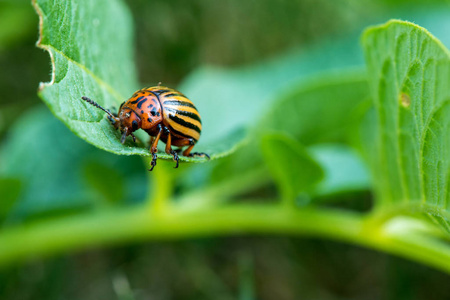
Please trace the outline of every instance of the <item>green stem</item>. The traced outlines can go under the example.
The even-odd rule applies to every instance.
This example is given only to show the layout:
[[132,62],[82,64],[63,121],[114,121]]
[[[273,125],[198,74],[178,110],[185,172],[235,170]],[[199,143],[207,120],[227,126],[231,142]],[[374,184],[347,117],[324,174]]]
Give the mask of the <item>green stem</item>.
[[341,211],[309,208],[298,210],[286,209],[279,205],[244,205],[240,204],[201,210],[193,210],[167,209],[164,215],[139,207],[119,211],[115,210],[37,223],[4,230],[0,235],[0,265],[22,260],[31,256],[43,256],[95,246],[115,244],[140,240],[155,240],[238,234],[290,234],[329,238],[366,246],[413,259],[450,273],[450,248],[436,240],[414,237],[403,234],[397,234],[380,226],[375,227],[362,215]]
[[[173,194],[173,173],[170,172],[169,167],[167,162],[160,160],[157,166],[152,172],[148,172],[149,185],[150,189],[146,199],[150,209],[157,213],[162,213],[166,209]],[[148,167],[149,165],[150,167],[151,157],[145,157],[144,161]]]

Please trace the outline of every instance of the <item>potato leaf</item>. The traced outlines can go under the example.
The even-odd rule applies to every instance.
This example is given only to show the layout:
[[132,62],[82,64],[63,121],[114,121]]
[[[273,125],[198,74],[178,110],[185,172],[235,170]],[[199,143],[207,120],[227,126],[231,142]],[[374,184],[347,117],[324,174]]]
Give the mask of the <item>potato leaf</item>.
[[[55,115],[69,127],[76,134],[83,139],[99,148],[116,154],[129,155],[141,155],[148,156],[149,152],[143,145],[137,146],[129,138],[125,146],[120,143],[120,134],[109,123],[104,112],[80,100],[82,96],[87,96],[106,108],[116,108],[139,88],[133,56],[132,18],[127,8],[121,0],[101,1],[65,1],[35,0],[34,5],[40,17],[40,38],[37,45],[49,52],[52,65],[51,81],[47,83],[42,83],[39,90],[39,95]],[[192,158],[180,157],[184,161],[206,161],[202,158]],[[159,158],[172,159],[170,155],[159,153]]]
[[366,55],[375,110],[374,146],[371,154],[378,204],[378,208],[393,207],[421,207],[432,215],[448,219],[450,206],[450,88],[450,53],[441,43],[426,30],[412,23],[394,20],[383,25],[368,29],[363,36],[363,43]]

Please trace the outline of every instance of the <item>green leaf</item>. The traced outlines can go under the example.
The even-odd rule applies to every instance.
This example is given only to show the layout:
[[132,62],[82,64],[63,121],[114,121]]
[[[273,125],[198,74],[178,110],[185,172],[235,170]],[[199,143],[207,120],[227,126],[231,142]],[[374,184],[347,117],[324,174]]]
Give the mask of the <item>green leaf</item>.
[[[330,110],[323,109],[323,113],[333,115],[329,123],[334,126],[327,126],[328,118],[322,118],[320,122],[307,115],[305,121],[301,118],[281,118],[289,122],[304,122],[315,121],[304,128],[300,126],[283,126],[282,130],[292,130],[305,135],[302,144],[309,145],[308,139],[320,138],[330,143],[323,134],[328,132],[328,138],[342,139],[341,134],[346,126],[357,126],[346,117],[342,124],[334,122],[341,114],[332,112],[334,108],[347,114],[348,105],[352,105],[351,111],[358,109],[357,102],[366,98],[367,90],[366,75],[357,70],[364,65],[363,55],[358,43],[362,26],[355,31],[346,33],[344,37],[322,41],[312,45],[302,45],[301,49],[292,49],[260,63],[232,68],[213,66],[204,66],[197,69],[183,80],[179,88],[194,100],[200,111],[203,123],[202,142],[199,146],[202,151],[213,152],[234,132],[256,125],[263,125],[267,122],[277,125],[278,119],[271,121],[269,109],[278,106],[279,100],[285,99],[287,104],[294,104],[286,98],[286,92],[294,93],[299,89],[297,100],[303,103],[301,96],[308,96],[309,90],[312,95],[317,88],[316,96],[320,96],[322,84],[336,85],[333,91],[324,91],[325,101],[329,103]],[[421,7],[420,11],[394,12],[418,20],[422,20],[444,39],[448,40],[446,32],[447,27],[442,25],[448,18],[441,7]],[[242,135],[242,139],[235,138],[233,145],[238,145],[239,141],[252,143]],[[322,130],[319,135],[308,129]],[[385,19],[383,12],[377,19]],[[338,83],[340,79],[344,83],[341,88]],[[281,116],[291,112],[281,111]],[[315,106],[306,102],[305,106]],[[357,98],[359,93],[364,98]],[[367,19],[363,24],[369,24]]]
[[324,174],[322,169],[303,146],[293,139],[286,135],[282,134],[266,134],[262,140],[262,151],[266,162],[279,188],[282,195],[282,199],[287,203],[292,203],[301,192],[310,192],[318,182],[323,178]]
[[119,105],[127,95],[131,95],[138,86],[133,59],[132,21],[128,11],[121,1],[114,0],[106,2],[98,1],[64,1],[55,3],[48,0],[35,0],[34,4],[40,18],[40,38],[38,42],[38,46],[48,51],[50,55],[52,66],[52,74],[51,83],[41,84],[39,94],[55,115],[61,120],[76,134],[97,147],[119,154],[144,154],[145,150],[121,145],[117,134],[109,124],[103,112],[83,102],[80,96],[88,96],[107,108]]
[[374,101],[376,126],[373,134],[375,139],[371,156],[376,188],[378,208],[390,206],[424,207],[424,211],[437,215],[442,215],[448,219],[450,206],[450,102],[450,55],[448,50],[426,30],[412,23],[393,20],[384,25],[371,28],[364,33],[363,41],[369,72],[370,82]]
[[350,35],[339,40],[332,40],[311,46],[306,46],[300,51],[290,51],[261,63],[233,68],[224,68],[207,66],[197,69],[184,80],[179,87],[199,104],[199,109],[205,124],[202,134],[202,138],[208,145],[216,141],[220,141],[223,136],[227,136],[232,131],[253,126],[284,93],[280,93],[295,88],[304,80],[318,73],[326,73],[336,69],[349,68],[363,65],[363,58],[357,42],[360,33]]
[[341,71],[341,74],[326,73],[313,79],[293,85],[290,89],[279,96],[279,100],[265,110],[257,122],[256,127],[259,132],[271,130],[286,132],[297,138],[301,143],[307,145],[320,143],[347,142],[349,133],[358,123],[361,108],[366,107],[369,95],[369,91],[365,72],[359,71]]
[[[83,139],[99,148],[117,154],[150,156],[149,152],[142,143],[138,148],[129,138],[125,145],[121,145],[119,134],[111,125],[102,111],[80,100],[82,96],[87,96],[106,108],[117,107],[139,88],[133,57],[132,19],[126,6],[119,0],[105,1],[61,1],[56,3],[48,0],[35,0],[34,5],[40,17],[40,38],[38,42],[38,46],[48,51],[50,55],[52,66],[52,74],[51,83],[41,84],[39,94],[55,115],[62,121],[76,134]],[[181,161],[205,161],[205,159],[181,157]],[[171,156],[162,152],[157,157],[172,160]]]
[[[351,34],[338,40],[330,40],[314,45],[305,46],[300,50],[291,50],[268,60],[255,64],[242,66],[235,68],[226,68],[206,66],[197,69],[181,83],[180,89],[197,103],[204,123],[201,140],[207,145],[201,150],[207,152],[213,151],[236,132],[242,132],[257,125],[262,116],[266,115],[267,109],[271,107],[284,95],[284,91],[293,89],[306,79],[315,74],[341,68],[351,68],[363,64],[363,57],[357,43],[359,35],[360,34]],[[253,143],[251,137],[253,133],[249,130],[250,137],[243,135],[234,139],[233,150],[238,150],[238,146]]]
[[354,129],[359,127],[361,115],[366,112],[370,103],[368,86],[365,74],[360,71],[343,71],[339,75],[333,72],[324,73],[312,79],[290,85],[289,90],[278,95],[271,105],[267,105],[264,112],[260,114],[250,130],[253,139],[231,156],[219,162],[214,169],[210,178],[216,182],[235,176],[239,177],[244,173],[259,167],[264,163],[259,148],[254,145],[261,135],[273,131],[286,133],[293,137],[302,144],[307,146],[311,153],[326,171],[325,179],[314,193],[322,195],[331,193],[369,189],[369,182],[366,168],[356,152],[350,150],[348,144],[353,141],[349,139],[353,134]]
[[[98,206],[98,189],[92,186],[94,182],[98,185],[102,182],[102,189],[108,189],[110,193],[114,193],[110,200],[120,200],[128,203],[142,201],[146,195],[148,180],[146,176],[146,170],[142,168],[142,161],[140,157],[126,157],[104,152],[83,141],[75,136],[42,105],[22,114],[8,133],[8,137],[0,148],[0,178],[16,178],[22,182],[20,194],[8,218],[17,221],[25,218],[45,215],[77,212]],[[85,177],[86,168],[91,169],[95,168],[95,173]],[[106,178],[118,178],[120,173],[121,182],[114,181],[106,182]],[[127,193],[120,192],[120,184]],[[94,168],[100,164],[104,167]],[[112,168],[115,175],[111,175]],[[95,166],[89,166],[94,162]]]

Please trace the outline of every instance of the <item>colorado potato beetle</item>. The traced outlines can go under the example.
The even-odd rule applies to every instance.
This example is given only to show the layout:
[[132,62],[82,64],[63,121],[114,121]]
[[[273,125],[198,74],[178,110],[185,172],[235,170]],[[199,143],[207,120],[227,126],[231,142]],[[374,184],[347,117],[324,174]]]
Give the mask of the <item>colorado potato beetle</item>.
[[200,156],[209,158],[209,155],[205,153],[191,153],[192,149],[199,140],[202,128],[201,119],[199,114],[195,106],[185,95],[171,88],[160,86],[156,86],[139,90],[134,93],[131,98],[121,104],[118,113],[111,112],[87,97],[83,96],[83,100],[100,109],[108,114],[108,118],[112,125],[122,133],[121,140],[122,145],[129,134],[136,141],[133,132],[141,128],[151,136],[150,145],[150,150],[152,157],[150,172],[155,167],[157,159],[157,145],[160,139],[166,144],[165,153],[172,155],[176,164],[175,168],[178,168],[179,162],[178,151],[173,150],[171,146],[176,146],[181,147],[188,146],[182,153],[183,156]]

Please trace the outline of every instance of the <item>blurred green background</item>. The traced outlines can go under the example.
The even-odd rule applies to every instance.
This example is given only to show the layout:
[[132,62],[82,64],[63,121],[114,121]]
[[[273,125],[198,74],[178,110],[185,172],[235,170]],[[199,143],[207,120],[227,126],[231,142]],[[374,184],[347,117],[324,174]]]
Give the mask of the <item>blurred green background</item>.
[[[0,299],[300,299],[450,299],[449,275],[418,264],[377,252],[341,243],[304,238],[239,236],[166,242],[149,242],[105,249],[94,249],[46,259],[37,259],[0,270]],[[150,86],[160,81],[169,86],[177,86],[200,67],[211,65],[231,68],[255,64],[299,53],[309,53],[315,47],[349,39],[357,41],[365,26],[383,22],[391,18],[400,18],[415,22],[427,28],[448,46],[449,36],[439,31],[445,14],[450,17],[448,6],[436,1],[332,1],[328,0],[252,1],[227,0],[223,1],[164,1],[128,0],[135,24],[135,58],[142,86]],[[0,204],[0,222],[7,226],[53,215],[73,214],[95,208],[116,205],[131,205],[140,201],[147,192],[146,173],[140,158],[118,156],[99,150],[79,139],[52,115],[36,94],[39,82],[50,80],[50,66],[48,54],[35,46],[38,36],[38,18],[29,1],[0,1],[0,171],[0,192],[3,197]],[[367,212],[371,206],[371,194],[367,191],[337,196],[333,205]],[[186,183],[205,180],[196,165],[196,171],[190,173]],[[352,63],[355,67],[362,65],[362,49]],[[259,193],[274,193],[271,185]],[[69,168],[74,172],[65,172]]]

